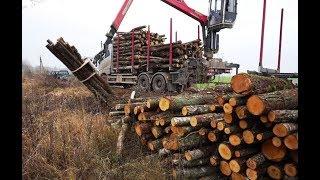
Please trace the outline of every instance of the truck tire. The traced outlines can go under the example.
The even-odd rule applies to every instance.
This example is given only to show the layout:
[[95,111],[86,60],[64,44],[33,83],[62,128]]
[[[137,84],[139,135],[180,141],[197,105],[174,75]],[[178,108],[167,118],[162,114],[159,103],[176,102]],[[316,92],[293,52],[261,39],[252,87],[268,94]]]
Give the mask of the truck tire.
[[150,84],[149,77],[145,74],[141,74],[140,76],[139,74],[138,81],[138,87],[143,91],[149,91],[150,89]]
[[152,81],[152,87],[154,92],[161,93],[166,91],[167,86],[166,81],[164,77],[161,75],[159,74],[155,76]]

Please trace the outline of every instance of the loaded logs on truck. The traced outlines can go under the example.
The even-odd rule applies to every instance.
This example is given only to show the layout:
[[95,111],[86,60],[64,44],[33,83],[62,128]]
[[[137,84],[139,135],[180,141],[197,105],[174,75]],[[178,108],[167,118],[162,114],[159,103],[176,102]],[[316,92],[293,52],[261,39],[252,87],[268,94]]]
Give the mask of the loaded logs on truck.
[[[133,119],[134,126],[137,136],[151,152],[158,153],[160,158],[165,158],[173,168],[172,174],[175,179],[245,179],[259,179],[265,177],[274,179],[297,178],[298,173],[297,166],[298,160],[297,156],[298,148],[298,126],[297,122],[298,114],[297,106],[298,102],[298,93],[297,88],[283,80],[271,77],[262,77],[240,74],[233,77],[231,83],[237,85],[232,87],[233,92],[228,91],[210,92],[188,92],[175,96],[154,97],[146,98],[141,103],[148,105],[142,107],[153,107],[147,111],[151,115],[143,119],[138,119],[139,113],[127,113]],[[269,89],[260,89],[256,85],[261,83],[266,87],[273,87]],[[233,110],[222,108],[227,103]],[[218,103],[223,96],[223,105]],[[274,79],[278,84],[272,85]],[[257,109],[261,111],[263,113],[256,113]],[[165,123],[159,124],[160,119]],[[248,83],[247,78],[252,79]],[[238,94],[235,89],[242,93]],[[245,89],[248,93],[243,94]]]
[[[113,69],[121,73],[129,72],[134,64],[134,69],[138,72],[145,70],[147,65],[148,51],[148,42],[149,44],[149,64],[150,68],[163,69],[169,68],[169,54],[170,44],[164,44],[165,39],[165,35],[160,35],[157,33],[149,32],[145,30],[146,26],[139,26],[141,27],[134,28],[129,32],[118,32],[116,36],[113,39]],[[179,41],[172,43],[172,55],[173,59],[171,67],[175,68],[179,68],[183,67],[183,63],[189,58],[202,58],[202,49],[200,40],[195,40],[189,42],[183,43]],[[122,68],[127,66],[129,68]],[[148,39],[148,35],[150,36]]]

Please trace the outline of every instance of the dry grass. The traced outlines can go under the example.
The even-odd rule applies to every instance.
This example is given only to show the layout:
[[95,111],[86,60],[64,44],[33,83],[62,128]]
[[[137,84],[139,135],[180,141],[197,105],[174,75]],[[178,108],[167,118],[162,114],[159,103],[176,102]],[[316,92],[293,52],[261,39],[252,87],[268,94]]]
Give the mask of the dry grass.
[[89,91],[82,85],[75,80],[65,82],[34,74],[27,77],[23,75],[22,136],[22,145],[23,179],[163,179],[163,171],[157,158],[150,158],[146,157],[145,150],[136,140],[133,133],[133,138],[124,158],[121,162],[115,153],[115,148],[118,132],[106,124],[107,115],[103,112],[99,103]]

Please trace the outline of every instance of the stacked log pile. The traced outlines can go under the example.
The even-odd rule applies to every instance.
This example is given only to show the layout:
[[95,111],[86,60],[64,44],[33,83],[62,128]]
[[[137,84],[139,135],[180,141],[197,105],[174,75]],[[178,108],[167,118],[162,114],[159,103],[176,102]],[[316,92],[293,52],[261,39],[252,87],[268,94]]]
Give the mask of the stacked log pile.
[[289,82],[282,79],[245,74],[238,74],[231,79],[231,85],[214,89],[220,92],[200,92],[162,97],[141,99],[137,102],[131,102],[122,105],[124,116],[133,121],[135,131],[141,141],[151,152],[158,153],[160,157],[170,161],[173,169],[172,176],[176,179],[257,179],[265,177],[273,179],[297,179],[298,126],[297,122],[298,116],[298,90]]
[[[133,57],[133,68],[138,71],[147,66],[148,39],[148,32],[145,30],[146,26],[140,26],[133,29],[129,32],[120,32],[114,37],[113,42],[113,59],[114,69],[116,68],[117,60],[118,58],[118,71],[124,72],[132,67],[131,61]],[[164,44],[165,39],[165,35],[160,35],[157,33],[150,32],[150,46],[149,51],[150,61],[149,61],[151,68],[155,68],[160,69],[169,67],[169,52],[170,44]],[[172,51],[173,63],[171,67],[176,68],[180,68],[187,58],[193,57],[194,58],[202,58],[202,49],[200,40],[196,40],[189,42],[183,43],[180,41],[172,43]]]
[[48,44],[46,46],[50,51],[52,53],[82,82],[85,86],[99,98],[105,102],[111,101],[113,92],[109,86],[98,74],[94,66],[89,59],[83,59],[74,46],[71,46],[61,38],[59,38],[55,45],[51,40],[47,40]]

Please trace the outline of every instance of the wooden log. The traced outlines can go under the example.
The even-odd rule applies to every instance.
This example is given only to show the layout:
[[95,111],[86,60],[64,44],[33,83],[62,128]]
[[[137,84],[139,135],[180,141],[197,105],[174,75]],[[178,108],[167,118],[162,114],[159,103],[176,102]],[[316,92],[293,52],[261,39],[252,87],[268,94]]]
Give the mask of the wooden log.
[[217,128],[219,131],[223,131],[224,129],[228,124],[223,121],[221,121],[217,123]]
[[151,118],[153,116],[156,114],[157,114],[157,112],[151,111],[149,112],[141,112],[138,116],[138,120],[141,121],[148,121],[148,120],[152,121]]
[[233,92],[233,91],[230,84],[223,84],[221,85],[217,85],[214,87],[214,91],[216,92],[229,93]]
[[230,176],[232,172],[230,168],[229,163],[226,161],[222,160],[221,162],[220,160],[220,170],[222,174],[226,176]]
[[165,134],[164,129],[156,126],[155,126],[151,128],[151,131],[153,135],[155,138],[159,138]]
[[224,114],[223,117],[225,122],[229,124],[232,124],[230,123],[234,122],[235,118],[236,119],[234,115],[233,114],[223,113]]
[[284,139],[284,143],[287,148],[291,150],[297,150],[298,148],[298,131],[297,133],[291,134],[285,137]]
[[259,152],[259,149],[255,148],[246,148],[242,149],[236,150],[234,152],[234,156],[238,158],[240,157],[244,157],[246,156],[255,154]]
[[109,112],[109,114],[110,117],[118,116],[125,115],[125,112],[123,111],[113,111]]
[[240,145],[243,141],[242,133],[238,133],[236,134],[231,134],[229,137],[229,141],[231,145],[236,146]]
[[264,141],[274,136],[272,131],[266,131],[264,132],[259,133],[256,135],[256,139],[261,142],[262,141]]
[[194,127],[199,126],[210,126],[210,124],[213,119],[217,119],[222,118],[223,115],[221,114],[213,113],[210,113],[206,114],[202,114],[196,115],[191,117],[190,121],[190,125]]
[[298,172],[297,167],[295,163],[286,163],[284,166],[284,171],[286,175],[290,177],[294,177],[298,175],[297,174]]
[[298,105],[298,91],[296,87],[295,89],[291,89],[287,90],[277,91],[270,93],[256,95],[252,95],[248,100],[247,103],[247,107],[249,112],[254,115],[260,115],[264,113],[268,113],[271,110],[276,110],[274,109],[281,110],[285,109],[292,110],[297,109]]
[[248,120],[244,119],[240,120],[238,124],[240,128],[241,129],[245,130],[246,129],[251,128],[255,125],[255,121],[254,123],[253,119]]
[[264,115],[260,116],[260,121],[263,123],[267,123],[268,121],[268,117]]
[[115,106],[115,110],[118,111],[123,111],[124,109],[125,104],[116,104]]
[[298,110],[273,110],[268,113],[268,120],[273,123],[281,123],[290,122],[292,123],[297,122],[298,118]]
[[149,98],[146,103],[146,106],[151,109],[158,108],[159,106],[159,102],[160,98]]
[[234,153],[234,149],[235,150],[233,146],[229,143],[220,143],[218,147],[218,151],[221,157],[226,160],[230,160],[232,157]]
[[213,166],[218,166],[220,162],[220,157],[217,155],[214,155],[210,156],[210,164]]
[[209,129],[203,127],[198,130],[199,135],[204,136],[206,136],[208,134],[209,130]]
[[171,129],[172,133],[176,134],[178,138],[179,137],[182,137],[186,135],[191,132],[198,130],[198,128],[196,128],[189,126],[171,126]]
[[207,137],[199,135],[198,133],[191,133],[185,137],[179,139],[175,139],[171,147],[172,150],[186,150],[187,148],[191,148],[195,147],[200,146],[208,142],[208,141]]
[[173,173],[172,171],[173,177],[175,179],[179,179],[184,178],[182,179],[191,178],[196,178],[209,175],[214,173],[215,171],[213,167],[209,166],[202,166],[198,167],[189,168],[177,169],[173,169]]
[[270,177],[273,179],[277,179],[278,180],[282,179],[284,175],[284,171],[282,167],[279,165],[274,164],[267,167],[267,173],[269,176]]
[[238,96],[234,93],[226,93],[228,94],[221,95],[216,97],[216,100],[220,106],[224,106],[223,105],[228,102],[231,97]]
[[230,114],[233,112],[233,108],[229,103],[225,103],[223,106],[223,109],[225,113]]
[[208,139],[212,142],[216,142],[219,138],[220,134],[220,131],[216,130],[215,130],[208,132],[208,136],[207,134]]
[[157,140],[150,141],[147,143],[148,147],[151,151],[159,151],[162,147],[163,149],[162,143],[162,139],[155,139]]
[[264,167],[257,169],[253,169],[247,168],[246,170],[246,174],[249,179],[252,180],[262,179],[263,175],[266,173],[266,169],[268,168],[265,167]]
[[204,166],[209,164],[210,162],[211,161],[207,158],[197,159],[191,160],[189,161],[182,158],[178,158],[180,159],[173,159],[172,162],[173,165],[178,166],[185,167],[183,168],[189,167]]
[[129,98],[128,103],[143,103],[147,100],[144,98],[132,98],[134,99],[130,99]]
[[247,100],[247,97],[245,96],[240,97],[242,96],[235,96],[237,97],[232,97],[229,99],[229,103],[232,107],[241,106],[245,105]]
[[276,124],[273,128],[273,132],[276,136],[280,137],[284,137],[287,136],[292,133],[296,131],[297,131],[298,127],[298,124],[294,123],[278,123],[280,124]]
[[251,169],[256,169],[260,166],[264,164],[267,160],[265,156],[261,153],[257,153],[259,154],[256,154],[247,159],[246,163],[247,167],[249,167]]
[[139,106],[143,104],[144,103],[139,102],[135,103],[128,102],[130,103],[127,103],[124,107],[124,109],[125,115],[129,115],[134,113],[134,108],[137,106]]
[[272,144],[276,147],[280,147],[282,144],[282,138],[276,137],[276,136],[272,138]]
[[135,129],[135,133],[136,131],[137,135],[141,136],[143,134],[151,133],[151,124],[149,123],[136,123],[134,127]]
[[246,144],[254,144],[260,142],[255,138],[257,134],[262,133],[262,131],[257,129],[252,128],[251,130],[248,129],[243,131],[243,139]]
[[214,118],[216,119],[212,119],[210,123],[210,126],[215,129],[217,128],[217,123],[220,122],[224,121],[224,119],[222,118]]
[[241,127],[240,129],[238,125],[227,125],[224,129],[224,133],[228,135],[232,133],[236,133],[241,131]]
[[215,96],[216,95],[208,94],[205,95],[201,94],[185,94],[187,95],[169,96],[160,98],[159,105],[160,109],[163,111],[170,110],[168,109],[178,110],[184,107],[185,106],[190,105],[205,104],[214,102]]
[[196,159],[198,159],[208,157],[210,156],[212,152],[216,147],[214,146],[208,146],[206,147],[202,147],[197,149],[191,150],[186,151],[184,154],[186,159],[189,161]]
[[140,140],[143,145],[147,145],[147,142],[151,140],[152,138],[152,134],[148,133],[149,134],[143,134],[140,136]]
[[246,175],[244,175],[240,173],[232,172],[231,176],[231,180],[247,180]]
[[231,171],[238,173],[244,171],[245,169],[244,170],[246,163],[246,158],[238,158],[230,160],[229,164]]
[[171,120],[171,126],[183,126],[191,124],[190,123],[190,119],[191,121],[192,116],[188,116],[184,117],[173,117]]
[[243,106],[239,106],[235,108],[235,110],[236,114],[239,119],[243,119],[248,117],[250,113],[249,112],[246,106],[245,105]]
[[117,149],[116,151],[117,155],[121,155],[122,153],[123,148],[124,144],[123,144],[126,134],[128,130],[129,126],[128,124],[123,123],[121,127],[121,128],[118,138],[117,143],[116,147],[117,145]]
[[265,141],[262,145],[262,152],[265,157],[269,160],[277,162],[279,162],[285,157],[286,153],[286,148],[283,144],[279,147],[277,147],[272,144],[272,140],[268,139],[270,140]]
[[204,114],[209,113],[214,111],[216,107],[214,106],[216,105],[207,104],[205,105],[195,105],[185,106],[183,107],[181,112],[183,116],[189,116],[193,115]]
[[167,135],[168,134],[171,132],[171,128],[172,127],[169,126],[165,127],[164,131]]
[[121,122],[124,123],[130,123],[130,121],[134,118],[132,118],[129,116],[124,116],[121,118]]
[[143,106],[136,106],[135,108],[134,106],[134,111],[133,111],[135,115],[140,114],[141,113],[143,108],[141,107]]
[[252,94],[260,94],[265,93],[287,89],[294,88],[294,86],[290,81],[275,77],[267,77],[244,73],[240,73],[232,77],[231,82],[231,86],[234,92],[245,95]]
[[161,148],[158,152],[158,156],[161,158],[166,157],[173,152],[171,152],[171,151],[164,148]]

